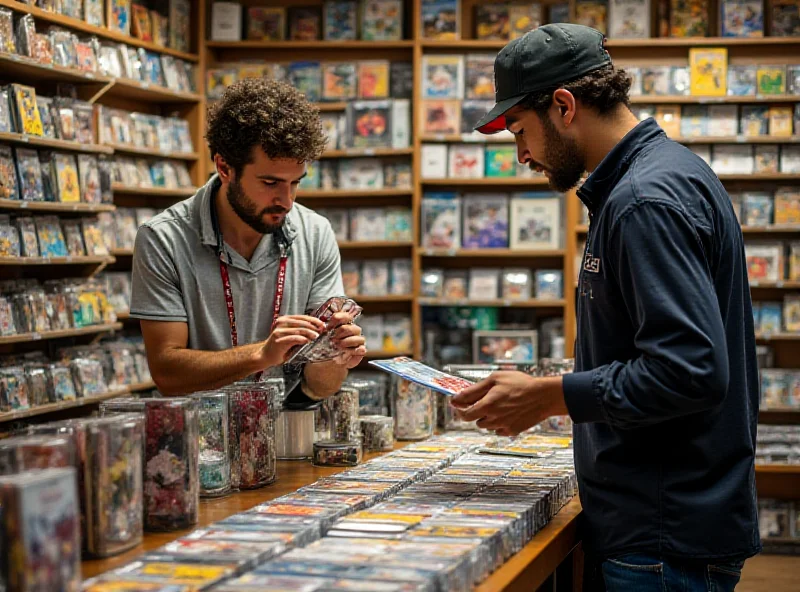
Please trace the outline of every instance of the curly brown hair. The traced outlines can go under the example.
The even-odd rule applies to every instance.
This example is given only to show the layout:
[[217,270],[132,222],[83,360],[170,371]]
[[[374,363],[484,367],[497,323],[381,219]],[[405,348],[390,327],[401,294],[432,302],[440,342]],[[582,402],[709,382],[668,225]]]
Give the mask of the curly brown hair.
[[322,127],[318,109],[300,92],[288,84],[267,78],[251,78],[238,81],[227,88],[222,98],[208,108],[206,137],[212,156],[220,154],[239,176],[245,165],[252,163],[252,149],[258,145],[270,159],[283,158],[306,162],[318,159],[326,147],[327,139]]
[[604,116],[608,115],[620,104],[630,107],[629,94],[631,83],[631,77],[622,69],[616,69],[613,64],[594,70],[579,78],[527,96],[519,105],[522,109],[534,110],[541,116],[549,109],[552,104],[554,92],[561,88],[568,90],[579,101],[584,105],[595,110],[599,115]]

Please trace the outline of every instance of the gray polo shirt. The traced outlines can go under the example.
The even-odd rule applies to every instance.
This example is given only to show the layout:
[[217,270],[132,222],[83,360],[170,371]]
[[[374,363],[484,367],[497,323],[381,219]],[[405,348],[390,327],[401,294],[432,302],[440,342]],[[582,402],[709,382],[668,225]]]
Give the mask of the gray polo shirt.
[[[216,251],[217,243],[211,220],[211,202],[221,184],[215,174],[193,197],[172,206],[143,225],[137,233],[133,259],[131,316],[142,320],[187,322],[189,332],[188,348],[202,350],[223,350],[231,347],[230,328]],[[304,314],[316,308],[330,297],[344,294],[340,266],[340,254],[329,220],[296,203],[287,216],[284,231],[291,244],[281,314]],[[226,243],[225,248],[231,259],[229,274],[235,310],[239,345],[267,339],[271,329],[275,288],[280,252],[271,235],[264,235],[249,263]]]

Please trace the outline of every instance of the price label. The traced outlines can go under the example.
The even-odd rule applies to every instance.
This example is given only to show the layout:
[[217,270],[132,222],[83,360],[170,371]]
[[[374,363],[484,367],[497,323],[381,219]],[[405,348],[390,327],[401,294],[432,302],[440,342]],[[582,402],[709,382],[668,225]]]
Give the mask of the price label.
[[27,209],[28,207],[28,202],[24,201],[21,201],[20,204],[20,209]]
[[374,148],[368,148],[363,151],[363,154],[367,156],[372,156],[376,154],[376,152]]
[[68,263],[72,263],[73,261],[73,256],[66,256],[65,258],[65,262]]
[[33,332],[32,334],[31,332],[31,339],[35,341],[37,340],[41,340],[43,338],[42,337],[41,333],[37,332]]

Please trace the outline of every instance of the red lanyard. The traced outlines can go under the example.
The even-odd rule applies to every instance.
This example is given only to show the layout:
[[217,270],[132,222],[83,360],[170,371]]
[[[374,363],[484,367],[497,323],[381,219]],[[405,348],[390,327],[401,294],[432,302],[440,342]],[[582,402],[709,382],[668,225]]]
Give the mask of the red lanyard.
[[[225,259],[226,255],[223,250],[220,254],[220,272],[228,315],[230,327],[232,347],[238,347],[238,334],[236,324],[234,305],[228,269],[228,264]],[[280,258],[276,280],[276,285],[273,306],[273,318],[270,331],[274,329],[276,322],[280,315],[285,286],[286,273],[286,269],[288,258],[288,249],[280,242]],[[256,375],[256,382],[261,378],[261,372]]]

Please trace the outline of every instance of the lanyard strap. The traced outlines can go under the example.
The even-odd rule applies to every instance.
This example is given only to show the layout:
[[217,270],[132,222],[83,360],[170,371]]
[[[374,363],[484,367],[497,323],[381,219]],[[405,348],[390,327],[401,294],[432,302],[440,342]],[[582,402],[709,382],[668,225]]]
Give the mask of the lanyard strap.
[[[225,253],[220,253],[220,273],[229,321],[232,347],[238,347],[238,333],[236,323],[234,304],[233,300],[228,268],[228,264],[225,258]],[[280,315],[285,286],[286,270],[288,258],[288,250],[282,242],[280,245],[280,258],[276,280],[276,286],[273,304],[273,316],[270,331],[274,330],[275,325]],[[255,378],[257,382],[261,379],[262,372],[258,372]]]

